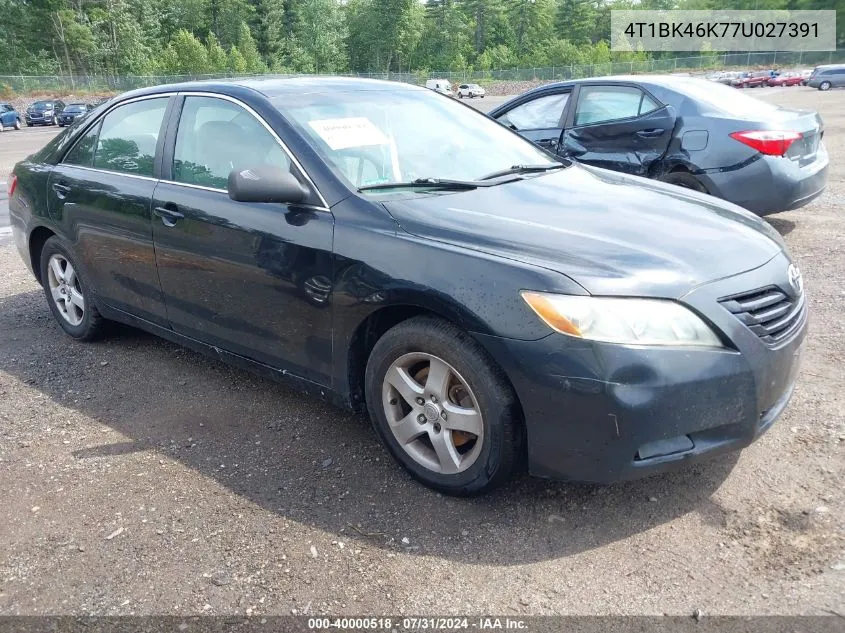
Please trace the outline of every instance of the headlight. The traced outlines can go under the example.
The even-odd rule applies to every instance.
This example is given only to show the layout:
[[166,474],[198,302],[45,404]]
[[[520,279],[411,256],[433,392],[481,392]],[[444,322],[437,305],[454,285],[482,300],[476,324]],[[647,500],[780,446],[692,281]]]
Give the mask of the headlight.
[[670,300],[560,295],[526,291],[520,294],[539,317],[555,331],[572,336],[597,341],[626,344],[680,346],[722,347],[721,342],[709,326],[691,311],[680,304]]

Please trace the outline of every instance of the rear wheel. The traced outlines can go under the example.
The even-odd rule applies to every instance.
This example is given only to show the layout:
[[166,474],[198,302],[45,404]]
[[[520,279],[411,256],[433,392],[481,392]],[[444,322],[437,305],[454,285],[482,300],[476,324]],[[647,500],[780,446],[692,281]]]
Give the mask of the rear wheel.
[[823,81],[819,86],[819,90],[824,91],[831,90],[829,89],[833,86],[832,85],[829,81]]
[[665,175],[661,180],[674,185],[690,189],[703,193],[707,193],[706,189],[694,175],[688,172],[673,172]]
[[21,121],[19,118],[15,120],[14,126],[15,130],[21,130],[22,124],[21,126]]
[[0,119],[0,133],[4,132],[5,131],[5,127],[2,121]]
[[521,432],[519,410],[513,391],[503,374],[488,358],[483,348],[466,333],[449,323],[431,317],[417,317],[399,324],[383,335],[373,349],[366,368],[365,387],[368,410],[375,429],[393,456],[411,475],[424,484],[448,494],[466,496],[486,492],[507,480],[512,473],[521,451]]
[[103,320],[91,298],[91,292],[75,259],[68,249],[54,235],[45,242],[41,256],[41,279],[51,312],[60,326],[69,336],[81,340],[93,340],[103,331]]
[[54,115],[52,119],[51,124],[55,126],[58,126],[59,124],[58,118]]

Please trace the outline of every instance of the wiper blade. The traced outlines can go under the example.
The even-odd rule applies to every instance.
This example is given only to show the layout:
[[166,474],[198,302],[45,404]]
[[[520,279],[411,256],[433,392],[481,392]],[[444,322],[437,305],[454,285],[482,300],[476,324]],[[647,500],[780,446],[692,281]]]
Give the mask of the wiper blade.
[[410,188],[418,188],[427,187],[455,191],[476,189],[480,184],[476,182],[433,178],[418,178],[413,181],[405,182],[381,183],[359,187],[358,191],[366,191],[387,189]]
[[509,168],[493,172],[481,178],[480,180],[488,180],[508,175],[548,171],[565,167],[565,165],[558,163],[553,163],[551,164],[525,165],[515,165]]

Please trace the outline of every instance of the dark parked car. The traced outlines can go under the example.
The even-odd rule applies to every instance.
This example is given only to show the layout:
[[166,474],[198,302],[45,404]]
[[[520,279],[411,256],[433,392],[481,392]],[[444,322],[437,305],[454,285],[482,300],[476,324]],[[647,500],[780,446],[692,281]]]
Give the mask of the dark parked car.
[[828,178],[828,155],[822,142],[824,129],[821,118],[813,111],[785,109],[750,97],[714,82],[692,78],[650,76],[598,78],[546,85],[521,95],[491,111],[489,115],[551,152],[588,164],[660,180],[723,198],[761,215],[802,207],[823,192]]
[[0,133],[6,129],[11,128],[18,130],[21,130],[21,120],[20,115],[14,108],[14,107],[7,103],[0,103]]
[[80,118],[93,108],[89,104],[83,103],[67,104],[58,116],[58,126],[63,127],[71,124],[78,118]]
[[845,87],[845,65],[840,64],[838,65],[827,65],[815,67],[808,79],[806,85],[824,91],[837,87]]
[[312,78],[170,85],[127,93],[86,117],[15,168],[11,180],[10,212],[15,244],[41,284],[57,324],[74,339],[101,335],[104,318],[127,323],[369,414],[388,450],[416,479],[451,494],[475,494],[503,482],[524,459],[536,476],[608,482],[644,476],[746,446],[770,427],[791,397],[807,323],[807,307],[800,274],[776,231],[754,215],[718,199],[653,181],[558,160],[473,109],[416,86],[356,79]]
[[26,126],[43,125],[58,125],[58,117],[67,104],[60,100],[46,100],[44,101],[37,101],[27,108],[25,115]]

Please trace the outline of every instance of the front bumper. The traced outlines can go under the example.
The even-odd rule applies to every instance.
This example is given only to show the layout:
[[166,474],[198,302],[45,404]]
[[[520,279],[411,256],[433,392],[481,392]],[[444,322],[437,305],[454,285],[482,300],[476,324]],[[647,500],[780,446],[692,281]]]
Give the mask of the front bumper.
[[732,202],[761,216],[802,207],[823,193],[827,185],[829,164],[828,154],[823,143],[820,143],[814,161],[802,167],[795,161],[782,157],[764,156],[739,169],[720,172],[709,172],[699,176],[710,194]]
[[52,125],[53,116],[51,115],[47,116],[39,114],[31,114],[27,113],[25,116],[26,123],[29,125]]
[[521,341],[482,335],[476,336],[508,374],[520,400],[526,422],[529,470],[533,475],[549,478],[607,483],[633,479],[670,470],[678,466],[744,448],[767,430],[784,410],[792,394],[807,326],[807,312],[789,339],[771,348],[717,302],[719,298],[763,287],[786,284],[787,257],[781,254],[757,270],[696,288],[681,300],[708,319],[724,337],[728,346],[723,349],[703,349],[640,347],[590,342],[554,333],[537,341]]

